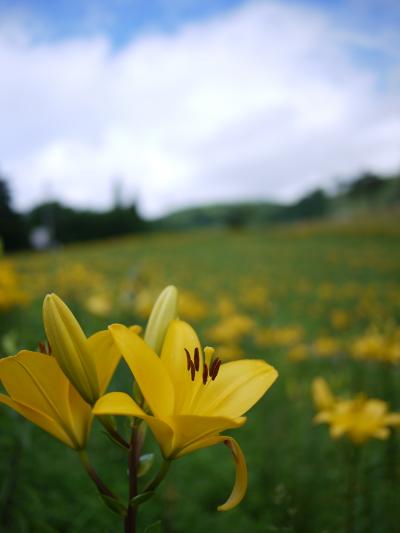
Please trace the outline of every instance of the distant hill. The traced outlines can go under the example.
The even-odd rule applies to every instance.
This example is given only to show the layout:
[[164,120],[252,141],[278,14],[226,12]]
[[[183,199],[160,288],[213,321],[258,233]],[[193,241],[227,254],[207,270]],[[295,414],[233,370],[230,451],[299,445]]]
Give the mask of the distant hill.
[[290,205],[285,205],[268,201],[243,202],[200,206],[177,211],[156,220],[149,221],[141,218],[134,204],[126,207],[116,204],[111,210],[102,212],[74,209],[55,202],[48,203],[37,206],[29,213],[22,215],[14,212],[11,207],[11,200],[6,182],[0,179],[0,251],[3,246],[6,252],[28,247],[30,240],[33,246],[44,248],[49,246],[79,241],[95,240],[147,231],[183,231],[197,228],[216,227],[238,230],[242,228],[262,227],[288,223],[294,223],[321,220],[350,220],[356,217],[360,220],[383,213],[387,215],[400,206],[400,174],[389,177],[385,177],[370,173],[366,173],[349,183],[340,185],[334,194],[329,194],[321,189],[316,189]]
[[347,218],[367,213],[380,211],[400,205],[400,175],[385,178],[371,173],[366,173],[349,183],[340,185],[335,194],[329,195],[321,189],[316,189],[290,205],[268,202],[257,202],[218,204],[205,206],[200,206],[177,211],[154,221],[151,224],[154,229],[169,230],[183,230],[201,227],[225,227],[236,228],[269,225],[284,222],[294,222],[314,219]]
[[224,227],[228,226],[233,228],[238,227],[245,226],[261,225],[271,220],[279,211],[282,207],[281,205],[268,202],[250,202],[246,203],[219,204],[190,208],[174,212],[152,222],[153,227],[173,230],[188,229],[211,226],[218,227]]

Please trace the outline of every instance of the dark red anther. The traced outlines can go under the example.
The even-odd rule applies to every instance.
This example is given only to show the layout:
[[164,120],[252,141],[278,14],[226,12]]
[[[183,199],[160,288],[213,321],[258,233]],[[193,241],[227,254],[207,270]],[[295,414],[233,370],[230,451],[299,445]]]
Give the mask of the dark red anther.
[[208,373],[208,368],[206,363],[204,363],[203,372],[202,379],[203,377],[203,384],[205,385],[207,383]]
[[40,353],[47,355],[51,355],[51,347],[47,340],[43,342],[41,340],[38,344],[38,348]]
[[191,361],[190,360],[190,364],[191,380],[194,381],[195,379],[195,367],[193,362]]
[[47,354],[46,347],[44,342],[40,341],[38,344],[38,348],[41,353],[43,354]]
[[211,377],[211,378],[213,382],[216,378],[218,374],[220,367],[222,363],[223,362],[219,359],[217,359],[217,362],[214,369],[213,374]]
[[194,354],[194,362],[195,370],[197,371],[199,370],[200,362],[199,351],[198,347],[195,347]]
[[216,366],[218,362],[218,358],[217,358],[213,360],[210,367],[209,373],[210,377],[212,377],[214,373],[215,369]]
[[187,370],[189,371],[191,367],[191,359],[189,351],[185,348],[184,348],[187,358]]

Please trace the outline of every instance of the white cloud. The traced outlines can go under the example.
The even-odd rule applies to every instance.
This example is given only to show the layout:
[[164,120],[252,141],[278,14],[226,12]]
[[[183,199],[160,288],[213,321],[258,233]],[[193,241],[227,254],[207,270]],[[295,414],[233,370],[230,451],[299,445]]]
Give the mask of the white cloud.
[[106,37],[43,43],[29,41],[29,34],[20,28],[18,33],[0,30],[0,70],[3,74],[0,89],[0,163],[4,173],[11,177],[18,207],[25,208],[52,195],[81,206],[104,207],[110,205],[113,178],[122,180],[128,200],[139,194],[142,210],[150,216],[191,203],[259,197],[289,199],[318,184],[329,184],[332,179],[368,168],[384,171],[394,170],[400,162],[400,98],[382,85],[378,72],[356,63],[351,53],[351,38],[337,31],[334,21],[315,10],[272,2],[255,2],[229,13],[182,28],[177,34],[145,34],[120,49],[114,51]]

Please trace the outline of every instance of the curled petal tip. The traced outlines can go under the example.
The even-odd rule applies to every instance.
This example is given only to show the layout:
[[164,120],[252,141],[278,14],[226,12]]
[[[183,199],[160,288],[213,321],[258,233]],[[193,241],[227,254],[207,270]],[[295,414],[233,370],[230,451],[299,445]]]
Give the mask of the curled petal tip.
[[230,450],[235,461],[236,473],[235,482],[231,494],[226,502],[218,507],[218,511],[229,511],[238,505],[242,500],[246,494],[248,481],[247,467],[244,455],[238,443],[232,437],[225,437],[223,442]]

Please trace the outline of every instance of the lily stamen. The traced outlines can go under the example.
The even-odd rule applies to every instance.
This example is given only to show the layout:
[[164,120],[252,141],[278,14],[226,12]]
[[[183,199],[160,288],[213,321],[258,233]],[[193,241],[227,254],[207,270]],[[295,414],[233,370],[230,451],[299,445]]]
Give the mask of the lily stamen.
[[191,365],[190,369],[191,375],[191,380],[194,381],[195,379],[195,374],[196,372],[194,363],[191,360]]
[[[223,362],[218,358],[216,358],[211,362],[209,368],[205,360],[203,363],[202,377],[203,385],[206,385],[209,377],[211,378],[211,382],[215,380],[219,372],[220,367]],[[185,347],[184,349],[187,359],[187,370],[190,371],[191,380],[194,381],[196,373],[200,370],[200,354],[197,346],[194,350],[194,355],[192,360],[189,350]]]
[[194,352],[194,364],[196,371],[198,371],[200,366],[200,360],[199,351],[198,347],[195,347]]
[[191,367],[192,362],[191,359],[190,354],[188,350],[188,349],[184,348],[186,349],[184,349],[187,357],[187,370],[189,371]]
[[212,381],[214,381],[217,376],[222,363],[221,359],[216,358],[218,359],[214,360],[216,361],[215,365],[213,369],[213,373],[211,374],[210,375]]
[[203,380],[203,384],[206,385],[208,376],[208,368],[206,363],[204,363],[203,372],[203,377],[202,375]]

